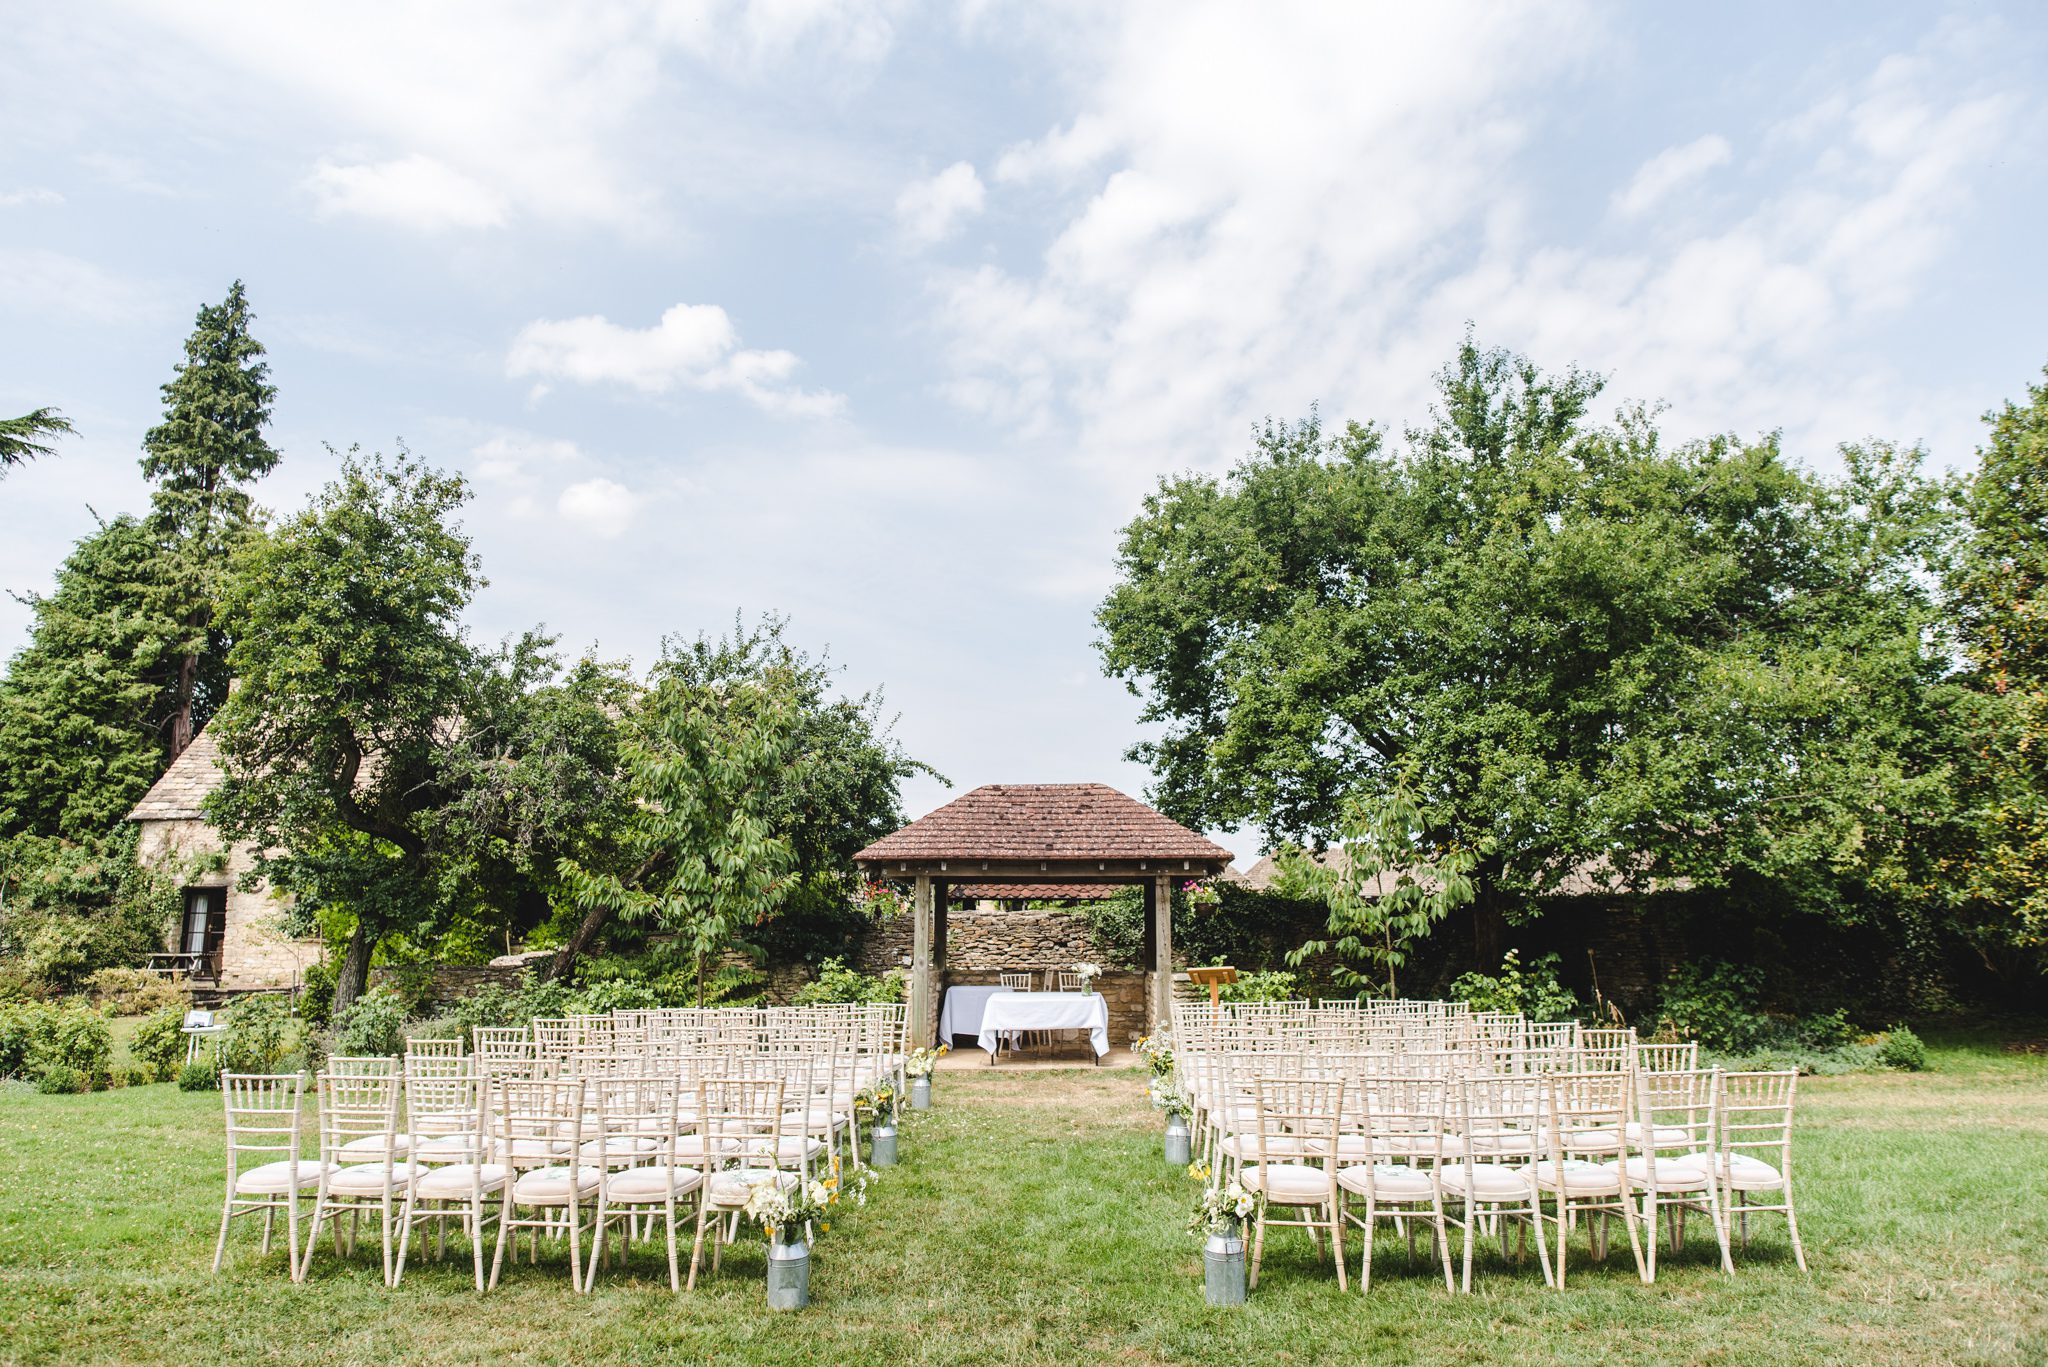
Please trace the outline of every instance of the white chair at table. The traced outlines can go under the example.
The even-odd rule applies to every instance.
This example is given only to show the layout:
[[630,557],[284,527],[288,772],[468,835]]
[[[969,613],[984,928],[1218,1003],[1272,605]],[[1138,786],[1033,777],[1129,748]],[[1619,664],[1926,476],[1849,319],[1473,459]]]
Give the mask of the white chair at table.
[[[998,973],[998,980],[1001,987],[1028,993],[1034,990],[1032,972],[1028,971]],[[1013,1048],[1020,1047],[1014,1040],[1020,1038],[1023,1047],[1044,1042],[1047,1032],[1031,1031],[1027,1032],[1013,1032]],[[1002,1042],[999,1036],[998,1045],[999,1051]]]
[[[1066,970],[1048,971],[1048,987],[1061,993],[1081,993],[1086,986],[1081,973]],[[1043,1032],[1046,1043],[1065,1043],[1084,1038],[1086,1032],[1067,1030]]]

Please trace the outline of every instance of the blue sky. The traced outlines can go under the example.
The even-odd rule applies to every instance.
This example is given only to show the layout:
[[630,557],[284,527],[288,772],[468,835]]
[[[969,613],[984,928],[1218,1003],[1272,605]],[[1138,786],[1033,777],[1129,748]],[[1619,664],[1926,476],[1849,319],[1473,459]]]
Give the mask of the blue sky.
[[[291,508],[334,469],[323,443],[411,449],[474,480],[467,521],[491,581],[470,615],[483,639],[543,621],[570,646],[647,661],[663,634],[722,630],[736,613],[785,612],[798,641],[846,665],[849,687],[885,686],[904,743],[963,788],[984,782],[1098,780],[1141,792],[1147,776],[1124,761],[1138,704],[1098,671],[1091,612],[1111,581],[1116,530],[1160,473],[1227,466],[1261,416],[1414,421],[1460,333],[1609,373],[1612,397],[1663,400],[1674,436],[1781,429],[1797,459],[1828,469],[1838,443],[1874,436],[1924,442],[1935,465],[1967,466],[1984,409],[2020,391],[2048,358],[2039,226],[2048,207],[2048,26],[2037,7],[1829,4],[1721,6],[782,3],[36,6],[10,19],[11,77],[0,88],[0,411],[60,405],[83,435],[0,485],[0,588],[35,592],[92,518],[144,505],[135,453],[197,306],[245,279],[280,390],[274,436],[286,459],[260,497]],[[20,646],[28,610],[0,601],[0,652]],[[914,814],[947,796],[922,780],[906,794]]]

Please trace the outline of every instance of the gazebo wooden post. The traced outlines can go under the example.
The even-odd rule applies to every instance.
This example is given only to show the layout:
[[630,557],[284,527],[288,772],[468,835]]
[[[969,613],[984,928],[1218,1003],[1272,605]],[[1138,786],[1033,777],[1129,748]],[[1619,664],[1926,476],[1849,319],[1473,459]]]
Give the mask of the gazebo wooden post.
[[912,1047],[930,1047],[933,1043],[933,933],[934,919],[933,880],[929,874],[918,874],[914,881],[912,967],[908,1030]]
[[1172,975],[1171,899],[1172,879],[1170,875],[1155,875],[1151,885],[1151,933],[1148,938],[1153,952],[1150,1003],[1151,1028],[1154,1033],[1171,1025]]

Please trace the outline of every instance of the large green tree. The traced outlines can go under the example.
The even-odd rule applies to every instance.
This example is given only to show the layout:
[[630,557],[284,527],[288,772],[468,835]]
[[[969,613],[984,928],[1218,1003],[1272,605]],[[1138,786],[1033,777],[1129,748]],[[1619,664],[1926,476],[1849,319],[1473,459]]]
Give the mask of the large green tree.
[[442,746],[474,678],[478,662],[457,621],[481,580],[468,541],[451,519],[468,494],[462,480],[411,460],[349,454],[336,480],[272,532],[240,539],[219,605],[221,624],[233,640],[230,661],[238,686],[214,719],[227,778],[208,806],[222,833],[267,851],[264,870],[311,911],[332,910],[351,922],[337,983],[336,1010],[346,1008],[365,986],[373,952],[384,934],[431,925],[444,911],[444,891],[430,845],[432,818],[449,797],[442,780]]
[[174,652],[183,630],[168,610],[161,584],[159,546],[145,526],[126,516],[104,524],[77,544],[58,572],[52,593],[27,599],[35,617],[27,646],[11,661],[0,687],[0,836],[26,832],[78,841],[92,840],[120,821],[161,772],[169,758],[166,724],[176,707]]
[[[582,913],[549,969],[563,975],[614,924],[685,931],[711,948],[760,945],[766,932],[787,930],[809,950],[825,944],[851,921],[851,856],[901,824],[900,781],[930,768],[906,756],[890,734],[878,692],[846,697],[836,690],[836,669],[789,643],[782,620],[771,616],[753,627],[738,621],[728,636],[670,640],[624,718],[629,758],[624,779],[634,798],[622,842],[604,862],[576,861],[577,904]],[[720,905],[731,910],[701,915],[679,900],[663,911],[654,892],[693,883],[711,888],[713,867],[727,867]],[[662,793],[677,783],[715,796],[677,808]],[[741,848],[764,856],[750,872],[738,869]]]
[[1942,772],[1912,760],[1930,720],[1929,692],[1943,670],[1926,566],[1946,527],[1939,491],[1918,475],[1913,451],[1848,449],[1846,478],[1822,480],[1787,463],[1774,440],[1720,438],[1666,449],[1648,412],[1630,408],[1605,425],[1589,416],[1603,381],[1575,369],[1557,375],[1468,341],[1439,378],[1439,406],[1395,451],[1375,426],[1268,425],[1227,479],[1193,475],[1166,480],[1122,535],[1119,582],[1098,612],[1106,670],[1130,685],[1161,732],[1132,751],[1158,774],[1154,797],[1179,820],[1212,827],[1257,824],[1271,841],[1327,842],[1348,796],[1410,786],[1431,847],[1472,852],[1477,949],[1497,962],[1505,923],[1543,894],[1590,881],[1621,889],[1682,877],[1698,884],[1796,869],[1854,881],[1898,878],[1905,814],[1945,801]]
[[1986,416],[1989,432],[1977,472],[1961,489],[1970,524],[1952,578],[1973,693],[1959,709],[1964,740],[1959,758],[1966,808],[1957,844],[1936,868],[1935,886],[1959,908],[1965,930],[1990,967],[2009,978],[2040,971],[2048,957],[2048,384],[2030,386],[2026,404],[2008,403]]
[[226,688],[225,645],[213,630],[214,606],[231,553],[252,524],[248,483],[268,473],[280,458],[264,436],[276,390],[269,382],[263,347],[250,333],[251,314],[242,282],[237,280],[221,304],[202,307],[173,378],[163,386],[164,419],[144,435],[141,465],[154,486],[149,524],[165,547],[164,579],[178,606],[185,635],[178,648],[177,705],[170,719],[170,749],[173,757],[186,747]]

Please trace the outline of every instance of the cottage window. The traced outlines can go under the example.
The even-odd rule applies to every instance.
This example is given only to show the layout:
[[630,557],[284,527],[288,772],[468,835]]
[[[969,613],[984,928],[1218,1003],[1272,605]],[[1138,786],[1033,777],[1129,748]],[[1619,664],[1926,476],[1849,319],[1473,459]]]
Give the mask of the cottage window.
[[225,931],[227,889],[218,887],[184,889],[184,911],[179,949],[185,954],[195,956],[191,971],[200,976],[218,977],[220,951]]

